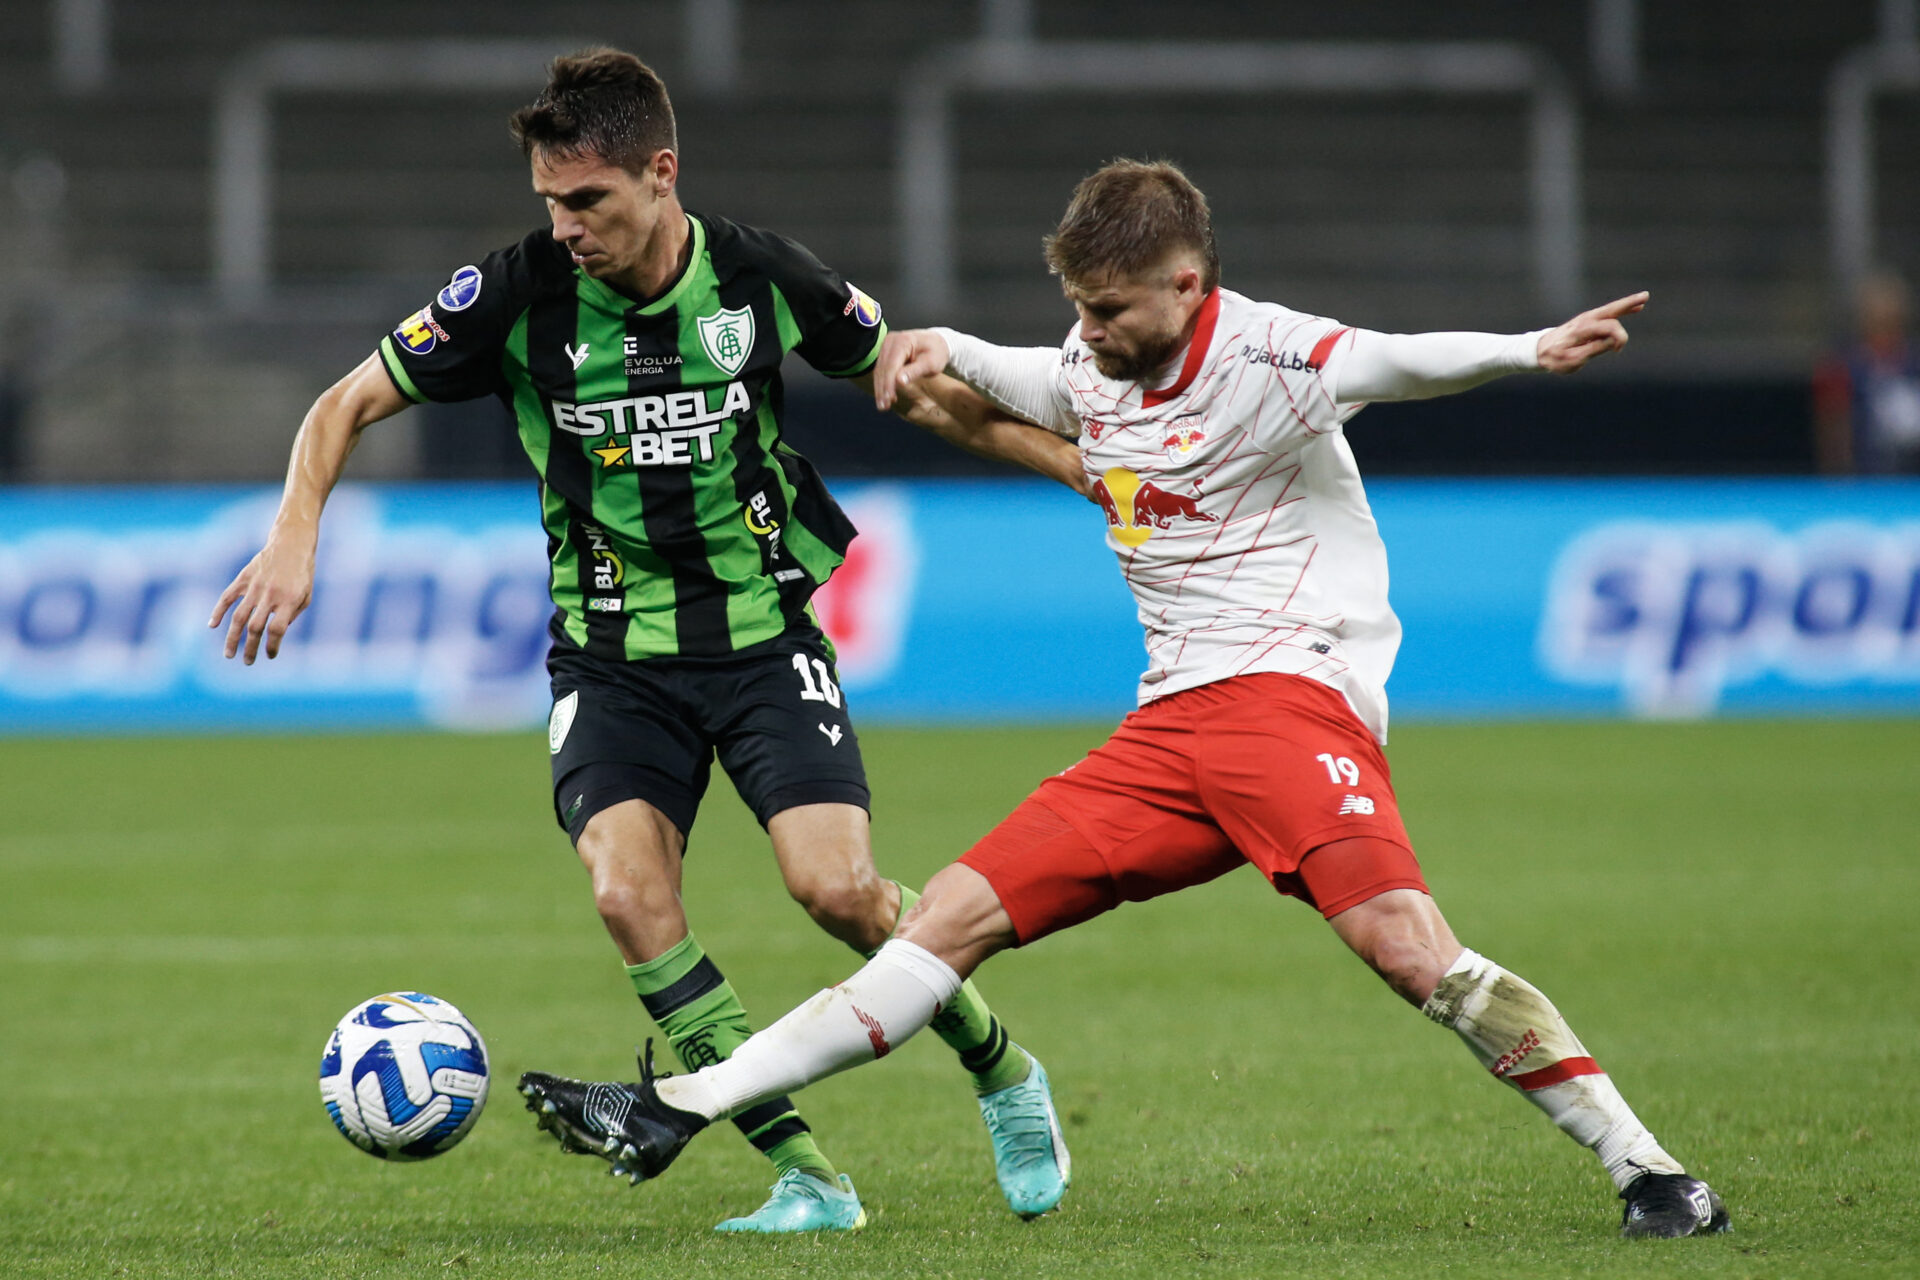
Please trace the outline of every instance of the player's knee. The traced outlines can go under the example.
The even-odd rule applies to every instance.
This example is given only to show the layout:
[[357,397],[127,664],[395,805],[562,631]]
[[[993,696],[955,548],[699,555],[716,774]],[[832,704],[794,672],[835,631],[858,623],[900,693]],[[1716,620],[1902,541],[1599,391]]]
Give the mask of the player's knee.
[[1364,955],[1368,963],[1397,994],[1417,1005],[1424,1004],[1447,968],[1430,940],[1406,934],[1389,934],[1375,939]]
[[1415,1004],[1423,1004],[1460,952],[1460,947],[1429,895],[1415,889],[1391,889],[1331,918],[1330,923],[1342,939],[1399,994]]
[[630,923],[654,918],[677,907],[677,896],[670,885],[617,874],[598,874],[593,879],[593,893],[596,910],[603,920],[610,924]]
[[1016,943],[1009,917],[990,883],[971,868],[957,862],[930,879],[919,901],[902,922],[897,936],[941,957],[965,975],[990,955]]
[[842,874],[814,876],[788,883],[789,893],[806,911],[812,920],[831,935],[861,949],[870,950],[885,941],[893,923],[883,882],[875,875]]

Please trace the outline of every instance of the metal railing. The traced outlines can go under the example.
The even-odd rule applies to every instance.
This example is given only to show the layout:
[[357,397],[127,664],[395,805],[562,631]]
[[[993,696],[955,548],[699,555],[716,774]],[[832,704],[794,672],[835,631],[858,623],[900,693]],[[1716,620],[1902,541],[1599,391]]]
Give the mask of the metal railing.
[[959,270],[954,230],[956,147],[952,126],[955,96],[964,91],[1033,94],[1067,91],[1119,94],[1295,92],[1317,94],[1519,94],[1530,102],[1529,201],[1532,231],[1532,273],[1540,302],[1552,313],[1573,310],[1581,300],[1583,271],[1579,117],[1572,90],[1548,59],[1530,47],[1507,43],[1382,43],[1292,42],[1255,44],[984,39],[936,50],[913,65],[901,82],[896,163],[896,239],[901,261],[901,302],[910,312],[921,316],[951,314],[960,301]]
[[1874,149],[1873,105],[1876,96],[1890,91],[1920,92],[1920,42],[1910,38],[1902,43],[1886,40],[1854,50],[1837,64],[1828,83],[1827,149],[1827,200],[1832,274],[1837,288],[1850,293],[1871,269],[1876,256],[1877,189]]
[[573,36],[539,40],[449,39],[410,41],[334,39],[281,40],[264,45],[239,58],[221,79],[213,117],[212,219],[210,249],[216,293],[225,305],[244,308],[258,306],[270,295],[273,270],[273,110],[276,95],[286,91],[368,93],[402,89],[453,94],[540,87],[550,57],[588,43]]

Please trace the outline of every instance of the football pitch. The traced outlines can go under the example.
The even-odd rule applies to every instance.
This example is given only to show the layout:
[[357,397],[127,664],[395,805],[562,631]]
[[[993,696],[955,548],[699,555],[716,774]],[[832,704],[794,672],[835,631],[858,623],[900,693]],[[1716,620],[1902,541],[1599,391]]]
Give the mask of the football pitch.
[[[633,1045],[651,1031],[593,912],[584,877],[549,814],[542,735],[0,741],[0,1053],[0,1273],[9,1276],[1116,1276],[1913,1275],[1920,1193],[1920,721],[1404,727],[1390,750],[1400,797],[1432,885],[1462,940],[1543,987],[1667,1147],[1724,1194],[1736,1231],[1710,1240],[1624,1242],[1600,1167],[1351,959],[1315,915],[1243,870],[1200,890],[1120,912],[989,964],[980,985],[1014,1035],[1049,1066],[1076,1168],[1062,1211],[1025,1225],[1002,1206],[974,1104],[950,1053],[932,1036],[800,1096],[824,1148],[860,1187],[872,1224],[854,1238],[717,1238],[711,1224],[759,1205],[772,1174],[728,1126],[700,1138],[662,1180],[633,1189],[537,1133],[512,1086],[524,1068],[631,1079]],[[396,988],[425,990],[457,1003],[489,1040],[492,1101],[464,1145],[427,1164],[387,1165],[356,1152],[327,1123],[315,1082],[326,1032],[358,1000]],[[918,885],[1028,791],[1104,735],[1085,728],[868,732],[881,870]],[[762,1024],[856,965],[787,900],[759,830],[719,777],[689,852],[686,895],[695,930]]]

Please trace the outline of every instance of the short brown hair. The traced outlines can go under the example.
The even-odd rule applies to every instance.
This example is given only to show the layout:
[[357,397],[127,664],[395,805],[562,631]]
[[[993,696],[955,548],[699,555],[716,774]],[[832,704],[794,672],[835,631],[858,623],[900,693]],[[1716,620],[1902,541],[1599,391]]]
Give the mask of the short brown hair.
[[536,150],[561,158],[594,157],[637,174],[645,169],[656,153],[664,149],[677,150],[677,134],[673,110],[664,84],[656,73],[633,54],[599,46],[555,59],[549,66],[548,85],[533,103],[516,111],[510,119],[511,133],[529,159]]
[[1083,282],[1103,274],[1132,276],[1160,264],[1170,252],[1191,249],[1201,260],[1203,289],[1210,291],[1219,283],[1219,261],[1206,197],[1179,168],[1170,163],[1117,159],[1080,181],[1056,231],[1043,241],[1048,268],[1069,283]]

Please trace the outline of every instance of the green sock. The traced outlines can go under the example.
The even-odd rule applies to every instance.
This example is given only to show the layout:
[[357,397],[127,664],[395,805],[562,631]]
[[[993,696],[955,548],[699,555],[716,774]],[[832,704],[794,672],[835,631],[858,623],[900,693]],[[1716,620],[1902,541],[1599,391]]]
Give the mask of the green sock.
[[[726,1059],[752,1034],[744,1009],[733,989],[691,934],[657,958],[625,969],[646,1010],[672,1044],[685,1069],[692,1071]],[[789,1098],[781,1095],[733,1116],[733,1124],[774,1164],[780,1176],[798,1168],[832,1183],[837,1175]]]
[[[963,1066],[970,1074],[976,1093],[983,1094],[994,1092],[1026,1080],[1033,1062],[1019,1046],[1013,1043],[972,982],[967,980],[956,997],[928,1024],[939,1038],[958,1053]],[[898,884],[900,899],[899,918],[903,918],[920,895],[903,884]]]

